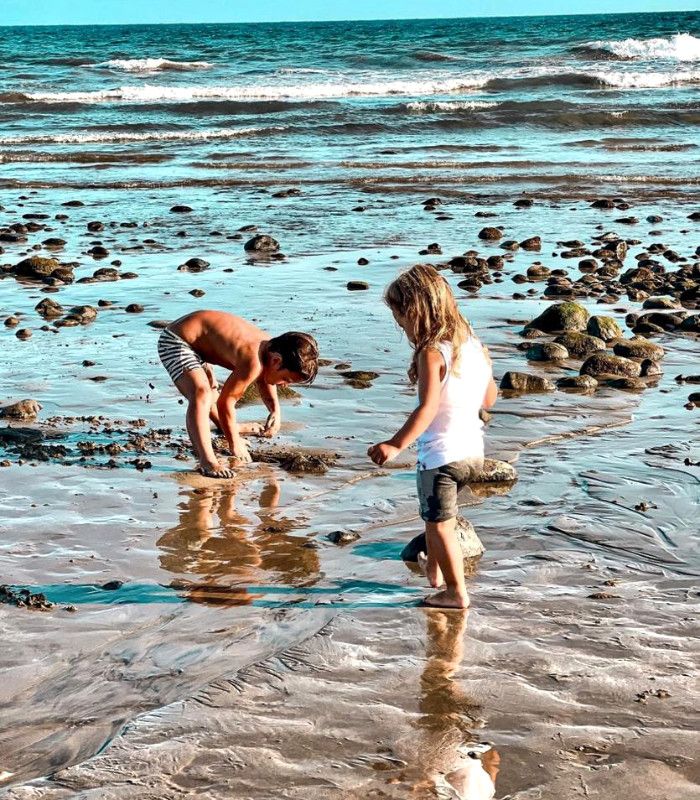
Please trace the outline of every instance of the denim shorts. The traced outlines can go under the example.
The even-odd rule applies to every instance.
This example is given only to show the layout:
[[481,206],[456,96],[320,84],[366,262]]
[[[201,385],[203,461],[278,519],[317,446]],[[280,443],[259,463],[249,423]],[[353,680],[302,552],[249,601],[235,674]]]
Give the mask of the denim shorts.
[[417,471],[417,487],[421,518],[427,522],[443,522],[456,517],[458,512],[458,504],[457,500],[459,492],[483,470],[483,458],[470,458],[441,466],[436,468]]

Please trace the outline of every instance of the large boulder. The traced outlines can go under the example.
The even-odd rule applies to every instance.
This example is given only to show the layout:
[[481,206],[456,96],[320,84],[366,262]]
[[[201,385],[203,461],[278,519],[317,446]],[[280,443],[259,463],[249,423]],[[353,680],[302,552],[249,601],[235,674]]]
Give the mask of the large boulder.
[[547,392],[552,391],[556,388],[551,381],[541,376],[512,371],[509,371],[504,374],[499,387],[503,390],[522,393],[537,392]]
[[535,319],[530,322],[526,327],[533,328],[547,332],[556,332],[585,331],[590,315],[585,308],[577,303],[569,301],[551,305],[547,308]]
[[555,344],[560,345],[566,349],[571,357],[579,359],[585,358],[595,352],[606,349],[606,343],[600,338],[588,334],[576,332],[571,332],[558,336],[555,340]]
[[613,377],[639,377],[641,373],[641,367],[638,362],[616,355],[601,352],[593,354],[583,364],[580,370],[580,375],[590,375],[597,378],[610,376]]
[[659,345],[654,343],[643,337],[636,337],[628,340],[622,339],[616,342],[613,347],[613,351],[615,355],[633,359],[660,361],[664,356],[664,349]]
[[606,342],[622,337],[622,330],[617,322],[614,318],[607,316],[593,316],[588,320],[587,327],[587,331],[589,335],[596,337]]

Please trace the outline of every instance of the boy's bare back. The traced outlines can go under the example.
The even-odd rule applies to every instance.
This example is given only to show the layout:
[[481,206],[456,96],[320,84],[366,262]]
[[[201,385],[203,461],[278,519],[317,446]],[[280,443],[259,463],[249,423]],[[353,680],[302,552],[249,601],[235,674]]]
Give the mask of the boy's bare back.
[[205,361],[232,371],[244,371],[248,373],[259,373],[262,368],[259,354],[261,342],[270,340],[271,336],[243,318],[224,312],[212,310],[201,310],[186,315],[167,326],[171,331],[188,343],[197,354]]

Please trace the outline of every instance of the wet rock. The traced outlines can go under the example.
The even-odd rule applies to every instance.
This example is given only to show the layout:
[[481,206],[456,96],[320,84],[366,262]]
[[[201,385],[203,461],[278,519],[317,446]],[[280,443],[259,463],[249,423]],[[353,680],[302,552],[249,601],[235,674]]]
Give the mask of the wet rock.
[[70,309],[69,313],[65,319],[67,320],[74,321],[78,324],[83,325],[88,324],[96,319],[97,315],[97,311],[94,307],[87,305],[83,306],[76,306]]
[[27,589],[17,589],[3,584],[0,588],[0,604],[14,605],[19,608],[24,608],[32,610],[47,611],[53,608],[54,604],[47,600],[46,596],[42,593],[32,593]]
[[66,245],[66,241],[60,238],[56,237],[50,237],[43,241],[42,243],[45,247],[50,248],[56,248],[54,249],[62,248]]
[[527,277],[531,280],[543,280],[550,277],[550,270],[545,266],[541,264],[534,264],[527,268]]
[[623,339],[616,341],[613,347],[613,352],[617,355],[627,358],[638,359],[648,359],[654,361],[660,361],[664,356],[664,348],[642,337],[636,337],[629,340]]
[[663,372],[660,366],[657,362],[650,359],[644,359],[641,363],[641,377],[651,377],[660,376]]
[[587,357],[593,353],[599,351],[606,349],[606,343],[602,339],[583,333],[575,332],[571,332],[559,336],[554,340],[556,344],[563,346],[572,358],[582,359]]
[[700,211],[695,211],[697,212],[692,212],[687,218],[692,221],[700,221]]
[[512,371],[508,371],[504,375],[500,383],[500,388],[504,390],[521,393],[538,392],[547,392],[552,391],[556,388],[551,381],[541,376]]
[[611,200],[607,198],[602,198],[596,200],[591,203],[591,208],[604,209],[611,209],[615,208],[615,203]]
[[533,200],[526,198],[522,198],[517,200],[513,203],[514,207],[519,208],[530,208],[533,204]]
[[506,240],[500,244],[501,249],[511,252],[516,252],[519,248],[519,243],[514,240]]
[[[482,543],[476,533],[471,523],[463,517],[457,517],[456,531],[463,557],[465,559],[481,557],[485,549]],[[424,532],[411,540],[403,549],[401,553],[401,557],[403,561],[413,563],[417,562],[419,553],[427,553],[426,536]]]
[[99,221],[92,221],[87,223],[87,230],[90,232],[99,232],[104,230],[104,224]]
[[55,259],[38,256],[32,256],[22,260],[16,264],[13,270],[16,276],[38,280],[51,276],[53,272],[61,266],[59,262]]
[[50,298],[43,298],[35,307],[36,312],[45,319],[50,319],[60,317],[64,312],[64,308],[57,302]]
[[192,212],[192,208],[186,205],[175,205],[170,208],[170,212],[179,214]]
[[132,303],[127,305],[125,309],[126,313],[141,313],[145,310],[143,305],[136,303]]
[[607,316],[592,316],[588,321],[586,329],[589,335],[600,339],[606,342],[622,337],[622,330],[617,322],[614,318]]
[[499,228],[495,227],[484,227],[478,234],[478,238],[489,241],[493,241],[501,239],[503,235],[503,232]]
[[303,193],[299,188],[287,188],[289,189],[281,190],[276,192],[271,195],[274,198],[285,198],[299,196]]
[[[247,387],[242,397],[238,402],[238,406],[253,404],[262,402],[258,386],[255,381]],[[277,393],[280,400],[298,400],[301,396],[296,390],[288,386],[277,386]]]
[[656,297],[650,297],[645,300],[643,304],[643,309],[662,309],[673,310],[678,308],[678,303],[671,297],[658,296]]
[[617,355],[613,355],[606,353],[595,353],[585,361],[580,370],[580,375],[591,375],[597,378],[609,376],[615,377],[619,376],[626,377],[638,377],[641,373],[641,365],[637,362]]
[[474,477],[470,481],[470,483],[511,483],[516,481],[518,477],[517,472],[514,466],[508,462],[488,458],[484,460],[481,471]]
[[527,251],[540,251],[542,244],[540,236],[534,236],[524,240],[519,243],[520,248]]
[[531,361],[545,361],[543,362],[566,360],[569,356],[568,350],[560,344],[551,342],[538,342],[529,347],[526,354],[527,359]]
[[361,266],[365,266],[369,264],[370,263],[368,259],[364,257],[361,257],[357,259],[357,264]]
[[371,382],[375,380],[379,377],[379,373],[371,371],[355,370],[343,370],[338,373],[343,376],[347,382],[355,388],[369,388]]
[[172,321],[165,320],[153,320],[148,322],[148,326],[160,330],[164,329],[170,325]]
[[278,252],[280,247],[278,242],[271,236],[263,234],[258,234],[246,242],[244,246],[245,252],[258,253],[269,253]]
[[27,340],[32,337],[33,333],[30,329],[24,328],[18,330],[15,335],[18,339],[23,340]]
[[42,407],[36,400],[30,399],[25,399],[20,401],[10,404],[0,408],[0,418],[20,420],[35,419]]
[[647,384],[641,377],[622,377],[608,380],[607,384],[613,388],[629,391],[642,391],[649,387]]
[[326,538],[334,544],[339,545],[346,545],[354,542],[360,539],[360,534],[356,532],[352,531],[337,530],[328,533]]
[[85,205],[83,201],[76,199],[60,203],[64,207],[82,207]]
[[594,259],[582,259],[578,264],[580,271],[586,273],[590,273],[595,272],[598,268],[598,262]]
[[687,317],[681,324],[679,329],[685,333],[689,333],[700,334],[700,314]]
[[8,317],[4,321],[4,325],[9,328],[11,327],[15,327],[20,324],[20,319],[13,315]]
[[696,407],[700,407],[700,392],[695,392],[688,395],[688,402],[693,404]]
[[122,588],[124,584],[124,582],[120,580],[111,580],[101,585],[100,588],[105,591],[114,591],[118,590]]
[[584,391],[589,392],[595,390],[598,385],[598,381],[590,375],[579,375],[575,376],[567,376],[562,378],[557,381],[557,388],[564,390]]
[[182,265],[177,269],[193,272],[200,272],[206,269],[210,266],[209,262],[203,259],[199,258],[191,258]]
[[558,332],[581,331],[585,330],[590,316],[588,311],[582,306],[574,302],[564,302],[549,306],[539,317],[528,323],[526,327],[533,327],[546,332]]
[[364,281],[355,280],[347,282],[346,288],[350,291],[360,291],[367,290],[370,288],[368,283]]
[[199,289],[193,289],[189,291],[189,294],[193,296],[198,298],[203,296],[207,293],[203,290]]

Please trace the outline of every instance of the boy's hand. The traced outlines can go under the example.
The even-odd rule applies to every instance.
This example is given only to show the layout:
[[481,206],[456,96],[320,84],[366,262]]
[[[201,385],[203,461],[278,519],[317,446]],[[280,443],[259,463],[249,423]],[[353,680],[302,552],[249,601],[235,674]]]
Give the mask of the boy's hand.
[[272,412],[267,418],[262,435],[267,438],[271,438],[279,433],[281,426],[281,421],[279,413]]
[[233,444],[231,448],[232,455],[237,461],[244,464],[253,462],[246,444],[242,439],[237,439]]
[[370,446],[367,451],[368,455],[374,463],[380,466],[396,458],[400,454],[401,449],[393,445],[390,442],[386,441]]

